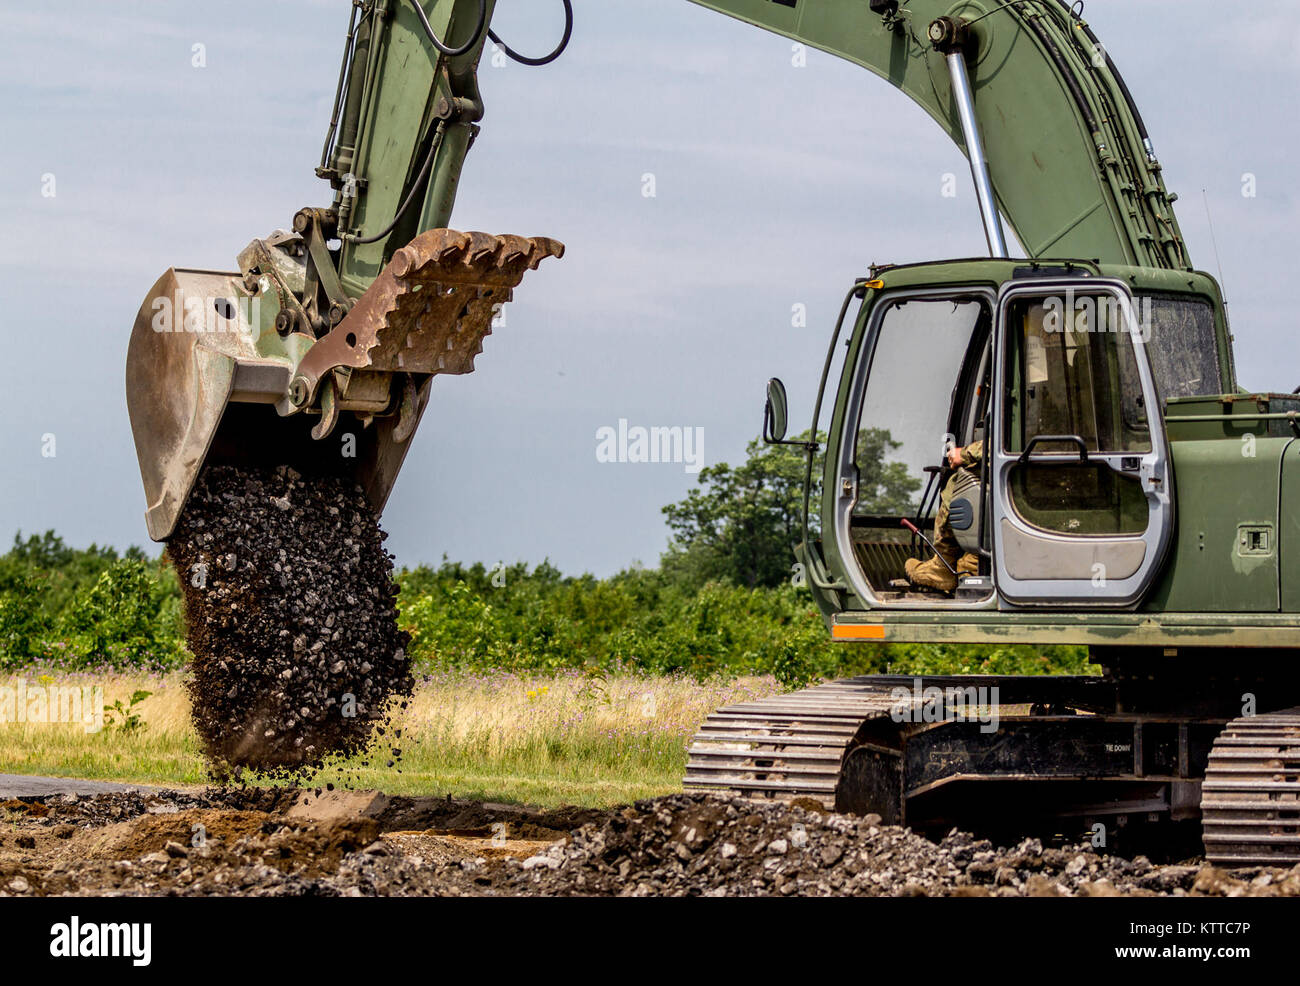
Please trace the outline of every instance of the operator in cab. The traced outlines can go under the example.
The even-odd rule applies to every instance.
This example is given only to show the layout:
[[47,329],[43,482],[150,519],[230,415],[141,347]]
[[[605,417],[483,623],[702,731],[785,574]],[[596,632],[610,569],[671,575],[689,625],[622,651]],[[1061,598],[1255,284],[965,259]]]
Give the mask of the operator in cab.
[[977,441],[963,448],[953,447],[947,454],[949,466],[955,471],[945,485],[940,497],[940,503],[935,522],[933,541],[936,556],[923,562],[916,558],[906,560],[904,571],[908,582],[917,588],[948,592],[956,590],[959,577],[978,575],[978,557],[973,553],[963,552],[949,523],[951,503],[959,470],[977,470],[983,456],[983,441]]

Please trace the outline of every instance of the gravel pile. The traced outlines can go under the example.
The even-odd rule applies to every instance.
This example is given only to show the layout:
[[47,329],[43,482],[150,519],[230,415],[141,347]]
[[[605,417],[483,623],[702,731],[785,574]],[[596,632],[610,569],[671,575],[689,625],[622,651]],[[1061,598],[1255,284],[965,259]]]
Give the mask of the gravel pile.
[[[1300,896],[1300,868],[1223,870],[1199,862],[1167,866],[1095,853],[1089,848],[1044,848],[1036,839],[1001,848],[956,831],[937,844],[879,820],[690,795],[668,796],[599,814],[583,809],[543,812],[511,806],[426,799],[393,799],[379,810],[304,818],[300,810],[319,793],[275,791],[211,791],[17,801],[0,805],[0,896],[60,895],[423,896]],[[590,819],[566,834],[556,828],[574,817]]]
[[405,652],[409,637],[397,627],[391,556],[383,548],[384,537],[359,485],[330,475],[306,479],[288,467],[264,470],[212,465],[200,476],[168,548],[184,589],[190,648],[194,656],[191,690],[196,728],[218,777],[241,768],[291,773],[319,766],[329,755],[351,755],[364,748],[386,715],[391,700],[406,700],[414,686]]
[[462,886],[472,892],[519,895],[709,896],[955,896],[1300,895],[1300,865],[1289,871],[1260,869],[1229,872],[1205,865],[1155,866],[1143,856],[1131,859],[1095,853],[1091,847],[1045,848],[1034,838],[1003,849],[958,831],[936,844],[903,828],[881,825],[878,816],[857,817],[696,795],[677,795],[644,802],[611,814],[602,824],[577,828],[566,841],[524,861],[507,861],[493,871],[467,871]]

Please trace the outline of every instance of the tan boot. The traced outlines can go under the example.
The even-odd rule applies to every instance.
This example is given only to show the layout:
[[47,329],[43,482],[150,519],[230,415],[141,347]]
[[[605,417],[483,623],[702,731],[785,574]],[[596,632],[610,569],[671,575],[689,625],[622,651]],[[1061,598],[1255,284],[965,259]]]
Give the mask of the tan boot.
[[978,556],[969,552],[962,555],[955,566],[959,577],[976,576],[979,574],[979,563]]
[[944,592],[952,592],[957,586],[957,576],[953,574],[939,557],[935,556],[924,562],[917,559],[908,559],[905,563],[905,574],[909,582],[916,586]]

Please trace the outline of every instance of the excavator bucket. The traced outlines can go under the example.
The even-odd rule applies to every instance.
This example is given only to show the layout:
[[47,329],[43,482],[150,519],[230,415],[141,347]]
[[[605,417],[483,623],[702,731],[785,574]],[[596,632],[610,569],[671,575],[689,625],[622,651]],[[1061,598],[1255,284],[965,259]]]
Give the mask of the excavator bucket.
[[169,269],[156,283],[138,312],[128,349],[126,383],[127,401],[147,503],[146,520],[151,539],[168,539],[203,466],[210,462],[293,466],[304,471],[348,472],[364,487],[377,514],[383,508],[422,414],[434,375],[469,373],[501,305],[509,301],[525,272],[565,250],[556,240],[432,229],[403,246],[336,324],[318,337],[284,327],[302,324],[281,314],[299,311],[292,287],[302,245],[289,237],[256,241],[241,256],[241,273]]

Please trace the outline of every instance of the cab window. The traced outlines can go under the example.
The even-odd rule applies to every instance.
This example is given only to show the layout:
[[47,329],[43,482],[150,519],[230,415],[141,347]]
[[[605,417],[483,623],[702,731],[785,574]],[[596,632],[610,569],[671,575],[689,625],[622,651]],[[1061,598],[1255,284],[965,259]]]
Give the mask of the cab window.
[[1004,451],[1015,454],[1031,448],[1033,460],[1016,466],[1010,476],[1011,503],[1019,516],[1031,525],[1053,532],[1081,535],[1138,534],[1147,529],[1148,509],[1135,464],[1131,471],[1118,470],[1104,459],[1087,459],[1082,453],[1139,457],[1152,449],[1149,419],[1130,334],[1132,314],[1116,296],[1101,294],[1018,300],[1008,308],[1005,379]]

